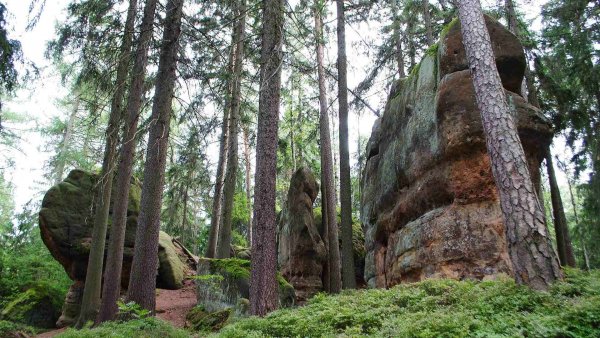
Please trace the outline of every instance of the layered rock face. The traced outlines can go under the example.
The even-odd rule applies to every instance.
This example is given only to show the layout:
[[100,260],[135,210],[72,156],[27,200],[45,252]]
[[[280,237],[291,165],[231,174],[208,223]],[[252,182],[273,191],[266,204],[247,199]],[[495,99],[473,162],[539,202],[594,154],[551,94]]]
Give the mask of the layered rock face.
[[[483,279],[501,273],[511,274],[511,264],[508,256],[502,217],[485,143],[485,139],[460,31],[460,24],[456,19],[442,35],[438,46],[432,47],[409,77],[402,79],[392,88],[384,114],[375,124],[367,148],[368,157],[362,183],[361,220],[365,229],[365,244],[367,252],[365,266],[365,279],[371,287],[389,287],[402,282],[416,281],[432,277]],[[528,104],[519,94],[525,69],[525,58],[523,49],[516,37],[494,20],[486,17],[498,68],[512,114],[516,115],[518,129],[534,184],[539,187],[539,167],[544,149],[550,143],[552,135],[551,125],[538,109]]]
[[[61,263],[68,275],[74,282],[67,295],[63,308],[63,314],[57,323],[58,327],[69,325],[77,318],[85,279],[90,248],[93,223],[96,175],[79,170],[72,170],[64,181],[51,188],[45,195],[42,202],[42,208],[39,214],[39,222],[42,239],[54,258]],[[176,289],[181,288],[186,267],[185,258],[180,258],[181,251],[174,245],[170,236],[162,231],[160,235],[158,256],[159,266],[157,274],[157,288]],[[130,274],[140,202],[141,187],[139,183],[133,183],[130,188],[122,276],[122,286],[127,287]],[[108,247],[108,236],[110,229],[107,233],[107,245]],[[112,200],[110,210],[112,215]]]
[[322,278],[323,264],[327,257],[326,249],[319,230],[316,225],[313,210],[313,203],[319,193],[319,187],[312,172],[308,168],[304,167],[297,170],[292,177],[289,188],[286,203],[279,217],[278,228],[278,262],[283,276],[293,285],[296,292],[296,297],[299,302],[303,302],[323,289]]

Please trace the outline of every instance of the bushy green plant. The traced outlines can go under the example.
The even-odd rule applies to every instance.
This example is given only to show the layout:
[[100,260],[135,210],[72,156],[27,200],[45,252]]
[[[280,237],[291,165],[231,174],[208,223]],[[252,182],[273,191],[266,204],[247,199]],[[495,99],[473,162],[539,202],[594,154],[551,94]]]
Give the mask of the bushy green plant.
[[264,318],[249,318],[225,327],[218,335],[225,337],[310,337],[333,336],[413,337],[600,337],[600,271],[584,272],[577,270],[566,270],[566,280],[554,285],[549,292],[537,292],[525,286],[516,285],[512,279],[504,278],[494,281],[482,281],[427,280],[422,282],[397,286],[388,290],[381,289],[345,291],[335,296],[320,294],[311,299],[305,307],[275,311]]
[[138,319],[142,319],[146,318],[150,315],[150,311],[141,307],[138,303],[132,302],[124,303],[123,301],[119,300],[117,303],[119,311],[118,317],[125,320]]
[[70,329],[57,336],[57,338],[128,338],[134,337],[155,338],[187,338],[191,335],[184,330],[175,328],[170,324],[154,317],[143,318],[124,322],[107,322],[95,328],[78,330]]

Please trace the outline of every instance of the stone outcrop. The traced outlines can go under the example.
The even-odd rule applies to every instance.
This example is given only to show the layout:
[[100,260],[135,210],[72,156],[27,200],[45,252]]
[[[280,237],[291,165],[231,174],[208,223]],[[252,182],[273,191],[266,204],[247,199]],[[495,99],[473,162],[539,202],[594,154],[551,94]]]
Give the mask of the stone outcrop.
[[[223,311],[240,316],[245,316],[249,314],[249,302],[250,272],[251,264],[249,260],[235,258],[223,259],[199,258],[196,278],[198,307],[207,314],[223,313]],[[288,307],[295,304],[295,296],[293,286],[284,279],[281,274],[277,274],[277,278],[279,286],[279,307]]]
[[[368,157],[362,183],[361,220],[365,229],[365,279],[371,287],[389,287],[402,282],[415,281],[430,277],[467,278],[484,279],[503,273],[511,274],[511,265],[507,252],[503,221],[485,143],[485,139],[462,41],[459,22],[455,20],[444,31],[438,45],[429,49],[421,62],[409,77],[399,80],[392,88],[383,116],[375,124],[367,148]],[[523,49],[517,38],[492,19],[485,17],[490,33],[498,70],[512,111],[516,116],[519,134],[527,157],[534,184],[539,186],[539,165],[552,134],[551,125],[538,109],[530,105],[519,95],[525,69],[525,59]]]
[[319,230],[315,224],[315,218],[313,212],[313,203],[319,192],[319,187],[312,172],[308,168],[304,167],[297,170],[292,177],[285,205],[279,216],[278,225],[278,263],[282,274],[294,287],[298,301],[302,302],[323,289],[321,276],[323,269],[323,264],[327,256],[326,249]]
[[[64,181],[56,185],[46,192],[42,202],[42,208],[39,214],[40,236],[54,258],[61,263],[68,275],[74,282],[67,294],[63,308],[63,313],[57,324],[60,327],[72,324],[78,315],[82,292],[85,279],[90,248],[93,223],[95,190],[97,176],[81,170],[72,170]],[[160,236],[158,257],[159,265],[157,276],[157,287],[168,289],[177,289],[182,287],[187,258],[166,233],[161,232]],[[122,277],[122,287],[127,288],[131,267],[137,222],[140,206],[141,185],[135,180],[131,185],[129,198]]]
[[41,284],[33,286],[20,294],[15,299],[8,303],[0,313],[0,319],[27,325],[40,329],[45,329],[54,328],[56,321],[60,315],[61,300],[62,296],[61,292],[49,285]]

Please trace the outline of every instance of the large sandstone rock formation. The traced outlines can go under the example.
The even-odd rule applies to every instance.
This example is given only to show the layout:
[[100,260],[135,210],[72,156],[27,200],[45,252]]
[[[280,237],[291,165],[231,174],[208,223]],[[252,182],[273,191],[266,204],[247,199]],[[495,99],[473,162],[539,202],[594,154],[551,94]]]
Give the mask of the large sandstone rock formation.
[[[406,281],[415,281],[430,277],[469,278],[481,279],[501,273],[511,274],[511,265],[507,252],[504,229],[497,192],[492,175],[480,117],[460,32],[460,23],[455,20],[443,33],[438,46],[431,48],[410,76],[401,80],[392,88],[383,117],[375,123],[367,148],[368,158],[364,173],[361,217],[365,230],[366,259],[365,278],[371,287],[387,287]],[[551,126],[538,109],[528,104],[519,94],[525,68],[524,51],[517,38],[492,19],[486,18],[499,71],[512,113],[516,115],[519,133],[535,185],[539,185],[539,167],[543,151],[551,140]]]
[[[68,275],[74,282],[67,294],[63,308],[63,313],[57,324],[59,327],[69,325],[77,318],[85,279],[90,248],[93,223],[96,175],[79,170],[72,170],[64,181],[51,188],[45,195],[42,202],[42,208],[39,214],[39,222],[42,239],[54,258],[61,263]],[[158,257],[159,263],[157,278],[157,288],[176,289],[181,288],[186,267],[185,260],[180,258],[179,254],[181,250],[174,245],[170,236],[165,233],[161,232],[160,236]],[[122,286],[127,287],[130,273],[138,214],[139,215],[141,187],[138,182],[134,182],[130,188],[122,278]]]
[[313,212],[313,203],[319,192],[319,187],[312,172],[308,168],[304,167],[297,170],[291,178],[286,204],[279,216],[278,229],[278,262],[282,274],[294,287],[298,301],[302,302],[323,289],[322,278],[323,264],[327,256],[326,249],[319,230],[315,224],[315,218]]

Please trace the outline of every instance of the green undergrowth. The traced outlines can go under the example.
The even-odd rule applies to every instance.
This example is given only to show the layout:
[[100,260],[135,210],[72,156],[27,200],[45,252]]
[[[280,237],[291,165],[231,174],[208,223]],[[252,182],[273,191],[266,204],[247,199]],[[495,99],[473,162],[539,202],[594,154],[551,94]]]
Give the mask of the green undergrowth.
[[[388,290],[380,289],[345,291],[335,297],[319,293],[303,307],[278,310],[263,318],[252,317],[235,321],[211,336],[216,337],[592,337],[600,337],[600,271],[584,272],[577,270],[566,270],[566,281],[555,284],[549,292],[539,292],[516,284],[509,278],[480,282],[473,281],[431,280],[398,286]],[[69,330],[57,337],[63,338],[76,337],[206,337],[206,331],[198,333],[174,328],[167,323],[155,318],[147,318],[127,322],[107,323],[95,329]]]
[[182,329],[178,329],[174,327],[169,323],[153,317],[140,319],[123,322],[108,322],[92,329],[84,329],[80,330],[70,329],[55,337],[60,338],[129,338],[133,337],[156,338],[185,338],[190,337],[190,333]]
[[398,286],[388,290],[381,289],[352,291],[346,291],[337,296],[317,295],[304,307],[276,311],[264,318],[252,318],[241,320],[224,328],[218,335],[225,337],[326,337],[335,336],[358,337],[362,336],[383,337],[600,337],[600,271],[594,271],[589,273],[568,269],[566,280],[553,286],[549,292],[534,291],[524,286],[518,286],[510,278],[483,282],[444,280],[431,280]]

